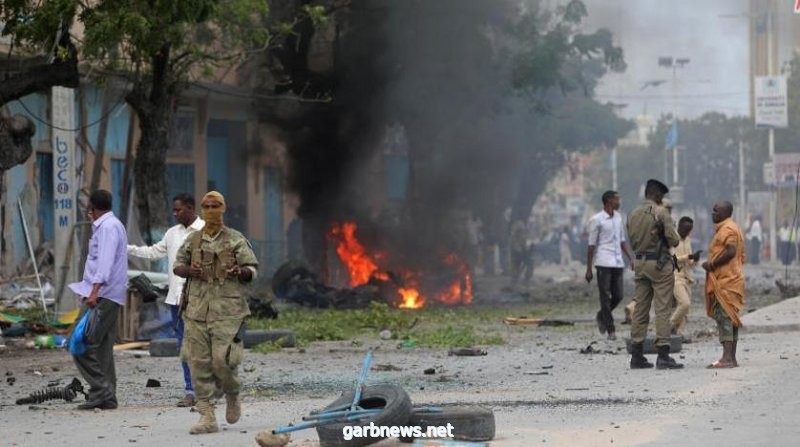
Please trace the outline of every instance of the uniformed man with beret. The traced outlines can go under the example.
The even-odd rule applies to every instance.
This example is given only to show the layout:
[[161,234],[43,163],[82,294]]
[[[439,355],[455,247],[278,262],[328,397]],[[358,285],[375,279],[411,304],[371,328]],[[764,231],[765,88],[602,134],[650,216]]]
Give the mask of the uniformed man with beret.
[[224,225],[225,199],[219,192],[211,191],[204,196],[200,205],[205,225],[202,231],[197,231],[188,237],[178,252],[173,271],[177,275],[188,279],[182,301],[185,305],[182,315],[185,326],[185,335],[181,353],[182,358],[189,363],[197,401],[196,407],[201,417],[199,422],[190,428],[190,434],[212,433],[219,431],[214,412],[213,394],[218,385],[226,395],[226,421],[230,424],[237,422],[241,413],[239,396],[241,385],[237,371],[243,356],[243,340],[244,318],[250,314],[247,301],[242,289],[242,285],[256,278],[258,262],[246,238],[239,232]]
[[646,182],[645,193],[645,200],[629,215],[627,228],[631,246],[635,253],[634,267],[635,273],[635,304],[631,326],[632,355],[630,365],[631,369],[653,368],[653,364],[649,362],[643,353],[643,343],[647,333],[651,304],[655,305],[656,344],[658,351],[656,365],[657,369],[678,369],[684,367],[670,356],[670,318],[672,311],[674,284],[673,264],[670,248],[677,246],[680,240],[670,215],[664,207],[662,201],[669,190],[661,181],[651,179]]

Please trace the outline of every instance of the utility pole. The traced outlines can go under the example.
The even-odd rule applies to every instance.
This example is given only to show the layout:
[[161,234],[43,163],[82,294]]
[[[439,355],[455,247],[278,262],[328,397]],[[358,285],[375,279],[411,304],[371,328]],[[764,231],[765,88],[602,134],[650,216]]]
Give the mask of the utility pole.
[[[770,185],[769,213],[770,217],[769,230],[770,261],[777,260],[777,240],[776,236],[777,228],[776,220],[777,216],[776,207],[776,184]],[[770,76],[774,75],[773,47],[774,43],[774,30],[773,11],[770,3],[767,13],[767,71]],[[774,170],[775,164],[774,127],[770,126],[768,132],[768,141],[769,161]]]

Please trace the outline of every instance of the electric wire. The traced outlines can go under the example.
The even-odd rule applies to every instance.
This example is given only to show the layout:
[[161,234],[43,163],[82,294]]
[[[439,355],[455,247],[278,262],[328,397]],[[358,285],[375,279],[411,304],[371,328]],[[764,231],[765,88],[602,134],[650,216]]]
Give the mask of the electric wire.
[[109,117],[117,107],[124,103],[124,99],[125,95],[123,93],[119,98],[111,107],[101,114],[101,116],[96,120],[82,126],[72,129],[56,126],[50,122],[42,118],[32,111],[28,107],[24,102],[19,99],[16,100],[32,119],[52,129],[70,132],[76,132],[93,127]]

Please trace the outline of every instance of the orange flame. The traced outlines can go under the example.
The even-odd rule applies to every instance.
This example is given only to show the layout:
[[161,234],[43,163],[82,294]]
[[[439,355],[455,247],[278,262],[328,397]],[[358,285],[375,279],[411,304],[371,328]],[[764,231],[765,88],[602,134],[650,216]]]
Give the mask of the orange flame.
[[420,296],[419,291],[415,288],[399,288],[398,293],[401,297],[402,301],[398,307],[401,308],[414,309],[418,309],[423,307],[425,303],[424,297]]
[[[334,224],[331,230],[331,234],[339,240],[337,248],[337,254],[347,268],[349,276],[349,282],[351,286],[357,286],[367,283],[374,273],[378,271],[378,267],[375,262],[355,236],[357,225],[351,222],[346,222],[340,225]],[[379,272],[376,276],[378,279],[389,280],[387,273]]]
[[[329,235],[337,240],[337,254],[347,269],[349,278],[349,284],[353,287],[368,283],[371,278],[387,281],[391,279],[386,271],[381,270],[378,264],[384,259],[384,254],[380,252],[371,255],[355,236],[357,225],[351,221],[340,224],[333,224]],[[472,299],[472,284],[468,266],[453,253],[443,259],[443,263],[455,271],[457,279],[435,295],[436,300],[449,305],[462,303],[469,304]],[[422,308],[426,303],[427,299],[420,291],[418,273],[408,271],[403,273],[403,287],[398,287],[397,291],[399,298],[397,306],[401,308],[416,309]]]

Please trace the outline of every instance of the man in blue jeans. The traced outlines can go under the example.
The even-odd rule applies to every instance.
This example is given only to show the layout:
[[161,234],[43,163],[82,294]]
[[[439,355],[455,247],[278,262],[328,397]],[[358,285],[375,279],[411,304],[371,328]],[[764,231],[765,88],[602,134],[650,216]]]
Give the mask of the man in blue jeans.
[[[168,229],[161,241],[151,246],[139,246],[127,245],[127,255],[148,259],[160,259],[166,256],[168,260],[168,268],[169,288],[165,303],[170,306],[173,323],[176,330],[179,350],[182,344],[184,332],[184,323],[179,317],[180,303],[185,279],[173,274],[173,268],[177,253],[189,234],[203,229],[205,222],[197,216],[195,209],[195,200],[191,195],[183,193],[173,197],[173,214],[178,224]],[[182,362],[185,386],[185,397],[177,402],[178,407],[189,407],[195,405],[195,396],[191,380],[191,374],[187,362]]]
[[633,256],[625,236],[624,225],[621,215],[618,211],[620,207],[620,197],[616,191],[606,191],[602,196],[603,210],[591,217],[588,226],[588,232],[587,269],[585,275],[586,282],[591,282],[593,278],[592,266],[596,267],[597,271],[600,305],[600,310],[595,317],[601,334],[608,333],[608,340],[616,340],[612,310],[623,300],[623,285],[622,281],[624,266],[623,255],[627,257],[631,266],[633,266]]

